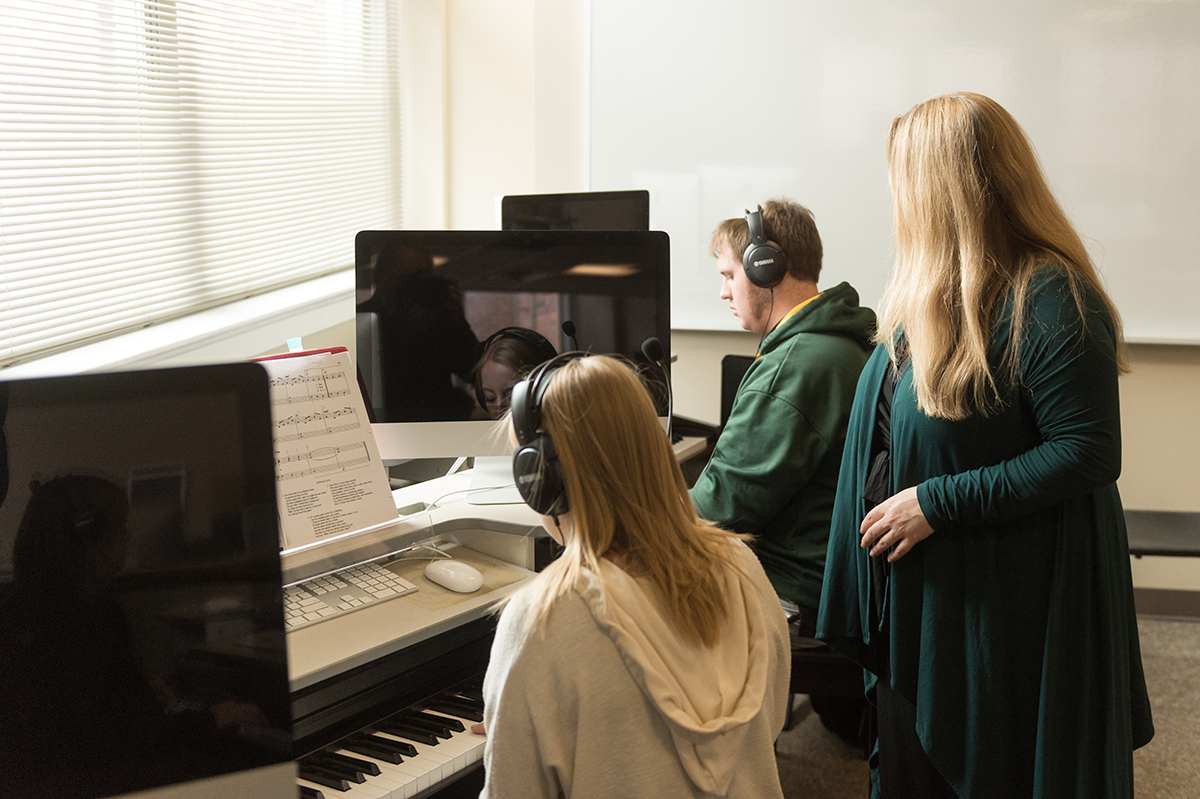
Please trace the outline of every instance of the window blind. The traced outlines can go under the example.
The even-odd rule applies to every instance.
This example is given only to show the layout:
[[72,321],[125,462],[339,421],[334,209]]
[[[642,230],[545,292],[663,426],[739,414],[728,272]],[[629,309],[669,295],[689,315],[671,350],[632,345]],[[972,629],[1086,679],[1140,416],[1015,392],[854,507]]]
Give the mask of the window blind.
[[0,366],[352,266],[356,231],[400,226],[398,14],[390,0],[0,0],[0,254],[3,270],[0,310]]

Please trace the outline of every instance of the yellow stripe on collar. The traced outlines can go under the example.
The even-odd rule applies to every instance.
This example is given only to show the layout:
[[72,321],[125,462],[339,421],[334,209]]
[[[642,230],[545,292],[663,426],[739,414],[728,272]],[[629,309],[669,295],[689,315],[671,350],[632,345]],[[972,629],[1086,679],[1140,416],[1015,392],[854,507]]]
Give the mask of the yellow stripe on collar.
[[[771,333],[775,330],[804,307],[819,297],[821,293],[819,291],[817,294],[803,301],[792,308],[779,322],[772,330]],[[756,359],[761,357],[762,353],[760,352],[756,355]]]

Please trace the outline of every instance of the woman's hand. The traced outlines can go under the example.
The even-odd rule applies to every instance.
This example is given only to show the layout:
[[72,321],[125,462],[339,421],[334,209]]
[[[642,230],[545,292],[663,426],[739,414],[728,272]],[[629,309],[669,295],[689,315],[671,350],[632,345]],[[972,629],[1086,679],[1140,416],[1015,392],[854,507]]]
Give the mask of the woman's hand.
[[902,557],[918,543],[934,532],[920,508],[915,487],[910,487],[889,498],[872,509],[863,520],[860,526],[861,539],[860,546],[864,548],[870,547],[870,556],[878,556],[894,546],[894,550],[888,555],[887,560],[892,563]]
[[486,735],[485,728],[483,723],[476,723],[472,725],[470,729],[472,733],[480,735]]

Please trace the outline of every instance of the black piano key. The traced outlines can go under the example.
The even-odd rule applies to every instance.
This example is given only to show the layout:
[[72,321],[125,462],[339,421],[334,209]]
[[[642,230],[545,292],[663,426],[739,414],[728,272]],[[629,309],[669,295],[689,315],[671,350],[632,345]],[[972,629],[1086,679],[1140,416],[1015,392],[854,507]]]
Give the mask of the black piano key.
[[366,775],[375,776],[380,775],[380,769],[376,764],[370,761],[335,752],[326,751],[321,754],[322,759],[327,759],[340,764],[348,768],[356,769]]
[[437,736],[431,733],[416,728],[410,725],[404,725],[390,722],[378,726],[381,731],[394,735],[407,738],[418,743],[435,746],[439,743]]
[[381,746],[375,746],[368,742],[359,740],[343,742],[342,748],[363,755],[394,764],[399,764],[404,762],[401,754],[397,751],[387,749]]
[[299,785],[300,799],[325,799],[324,793],[317,789],[309,787],[311,786]]
[[396,719],[392,720],[399,725],[409,725],[416,729],[424,729],[425,732],[431,732],[439,738],[450,739],[450,727],[446,726],[439,722],[412,714],[404,714]]
[[366,782],[366,776],[363,772],[353,768],[347,767],[332,761],[318,758],[313,760],[308,760],[308,765],[344,779],[351,783],[360,784]]
[[476,722],[483,722],[483,713],[481,708],[477,708],[468,703],[456,702],[448,698],[431,704],[430,709]]
[[343,792],[348,792],[350,788],[349,783],[346,779],[338,777],[324,770],[309,766],[302,762],[298,766],[298,776],[309,781]]
[[392,723],[409,726],[415,729],[431,733],[441,738],[448,739],[451,735],[448,726],[430,717],[422,716],[414,712],[405,711],[394,715],[388,721]]
[[429,718],[438,723],[445,725],[451,732],[464,732],[465,728],[461,720],[453,717],[445,711],[441,711],[442,715],[428,712],[430,710],[437,710],[436,706],[432,707],[420,712],[420,715]]
[[390,751],[393,751],[405,756],[414,757],[418,754],[416,748],[410,743],[380,736],[371,734],[364,736],[362,740],[372,745],[382,747]]
[[481,710],[484,702],[482,688],[473,686],[467,688],[461,689],[456,696],[459,698],[466,699],[478,703]]

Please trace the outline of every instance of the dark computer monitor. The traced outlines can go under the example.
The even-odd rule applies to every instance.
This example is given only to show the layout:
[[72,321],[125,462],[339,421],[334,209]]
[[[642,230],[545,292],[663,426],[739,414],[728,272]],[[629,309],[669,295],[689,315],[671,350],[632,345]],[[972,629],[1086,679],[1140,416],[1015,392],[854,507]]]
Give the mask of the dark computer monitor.
[[0,382],[0,720],[0,780],[16,796],[90,797],[151,790],[154,795],[295,796],[288,680],[283,620],[268,379],[261,365],[238,364]]
[[609,191],[542,194],[507,195],[501,198],[501,229],[506,230],[616,230],[649,231],[649,192],[645,190]]
[[[669,245],[666,233],[617,231],[362,231],[356,238],[357,323],[358,327],[357,364],[376,422],[393,424],[483,422],[496,417],[497,407],[484,400],[502,394],[484,370],[492,362],[484,358],[500,338],[515,351],[529,352],[521,363],[526,370],[552,353],[573,350],[620,355],[642,366],[662,415],[666,415],[666,394],[662,368],[649,362],[641,348],[649,338],[658,338],[665,352],[670,352]],[[439,435],[435,442],[448,448],[444,453],[414,452],[411,457],[448,457],[488,453],[456,450],[452,437]],[[507,442],[499,441],[497,452],[507,448]],[[517,374],[505,372],[509,384]]]

